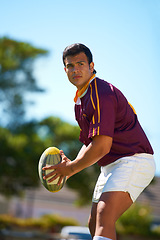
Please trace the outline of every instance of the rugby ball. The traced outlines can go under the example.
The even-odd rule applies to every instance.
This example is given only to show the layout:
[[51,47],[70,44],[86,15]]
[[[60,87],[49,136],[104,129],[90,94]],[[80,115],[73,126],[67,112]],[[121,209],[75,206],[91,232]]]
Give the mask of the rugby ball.
[[47,175],[49,173],[54,171],[53,169],[51,170],[43,170],[41,169],[47,165],[55,165],[61,162],[62,160],[59,152],[60,152],[58,148],[54,147],[49,147],[43,152],[40,158],[38,167],[39,177],[43,185],[48,191],[52,192],[56,192],[60,190],[61,190],[64,185],[66,181],[66,177],[64,177],[60,185],[58,185],[58,183],[59,177],[53,181],[49,183],[48,180],[53,177],[53,176],[47,179],[43,179],[43,176]]

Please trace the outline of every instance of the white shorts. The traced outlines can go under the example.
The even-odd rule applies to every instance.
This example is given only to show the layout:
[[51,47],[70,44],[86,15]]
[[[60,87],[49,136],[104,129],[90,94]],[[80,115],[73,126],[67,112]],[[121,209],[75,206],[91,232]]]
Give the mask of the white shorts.
[[99,201],[101,194],[105,192],[116,191],[120,191],[127,192],[129,193],[132,200],[134,202],[140,194],[149,184],[153,178],[154,177],[156,166],[155,168],[155,163],[153,155],[144,153],[139,153],[141,154],[136,154],[132,156],[129,156],[121,158],[110,164],[101,168],[101,172],[97,181],[94,191],[92,201],[96,203]]

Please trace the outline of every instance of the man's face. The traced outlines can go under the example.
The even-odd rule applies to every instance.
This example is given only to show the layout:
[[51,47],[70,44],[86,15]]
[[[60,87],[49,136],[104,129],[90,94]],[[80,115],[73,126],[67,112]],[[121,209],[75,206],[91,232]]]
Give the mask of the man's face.
[[65,59],[65,68],[64,68],[70,82],[77,87],[78,90],[82,89],[85,84],[86,84],[93,74],[94,68],[94,64],[92,61],[89,65],[87,57],[85,54],[85,53],[82,52],[74,56],[67,56]]

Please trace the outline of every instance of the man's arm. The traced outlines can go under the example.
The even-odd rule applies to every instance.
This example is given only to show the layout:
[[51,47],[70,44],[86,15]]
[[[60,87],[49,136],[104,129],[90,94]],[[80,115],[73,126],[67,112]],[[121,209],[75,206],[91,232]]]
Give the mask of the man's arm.
[[73,174],[79,172],[85,168],[86,168],[92,165],[102,158],[104,156],[109,153],[112,145],[112,138],[108,136],[102,135],[96,135],[93,139],[93,140],[87,147],[83,148],[83,150],[79,156],[79,153],[75,160],[71,162],[71,167]]
[[79,152],[76,158],[78,158],[82,157],[84,153],[86,150],[87,146],[85,145],[83,145],[79,151]]
[[60,151],[61,156],[62,158],[62,162],[54,166],[47,166],[42,169],[46,170],[49,169],[53,169],[54,171],[45,176],[46,180],[49,177],[54,176],[48,181],[51,182],[54,180],[58,177],[60,177],[59,184],[65,176],[71,176],[92,165],[102,158],[104,156],[109,153],[110,150],[112,145],[112,138],[108,136],[102,135],[96,135],[88,146],[83,146],[80,151],[75,160],[71,161],[64,155],[63,151]]

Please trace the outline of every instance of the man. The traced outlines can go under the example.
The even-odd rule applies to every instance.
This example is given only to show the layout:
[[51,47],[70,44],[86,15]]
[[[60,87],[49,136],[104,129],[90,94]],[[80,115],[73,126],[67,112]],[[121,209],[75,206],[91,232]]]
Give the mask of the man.
[[101,172],[96,185],[93,196],[93,201],[91,213],[89,220],[89,229],[94,240],[116,239],[115,224],[118,218],[129,208],[139,195],[150,182],[154,176],[155,170],[155,166],[152,148],[145,134],[140,125],[135,111],[131,105],[127,101],[123,94],[115,87],[111,84],[96,77],[95,73],[94,64],[92,58],[92,54],[89,48],[82,44],[73,44],[65,49],[63,53],[64,68],[70,82],[76,86],[77,90],[75,98],[75,116],[80,128],[80,141],[84,144],[74,161],[70,161],[61,150],[62,162],[56,166],[44,167],[44,169],[53,169],[53,172],[45,176],[46,179],[51,176],[50,182],[60,176],[59,183],[61,182],[64,176],[70,177],[80,171],[96,163],[101,166]]

